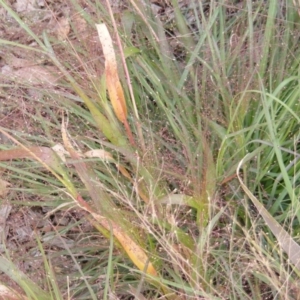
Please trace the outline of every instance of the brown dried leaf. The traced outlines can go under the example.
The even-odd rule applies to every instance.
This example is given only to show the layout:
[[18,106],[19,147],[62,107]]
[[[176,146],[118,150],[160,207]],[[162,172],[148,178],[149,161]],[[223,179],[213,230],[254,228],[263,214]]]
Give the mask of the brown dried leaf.
[[132,261],[141,271],[145,271],[145,273],[153,276],[157,276],[157,272],[152,264],[149,260],[147,255],[140,245],[139,245],[119,226],[114,222],[108,220],[98,215],[99,214],[92,213],[92,216],[103,226],[104,226],[109,232],[111,228],[114,235],[120,243],[127,254]]
[[61,174],[63,173],[62,168],[61,161],[54,151],[50,148],[46,147],[29,147],[25,149],[21,148],[17,148],[6,150],[4,150],[0,151],[0,161],[4,161],[14,159],[23,159],[21,158],[33,159],[38,160],[44,164],[60,174]]
[[105,58],[105,68],[106,80],[107,88],[112,105],[114,110],[117,117],[122,123],[126,123],[127,113],[127,108],[123,90],[119,79],[115,54],[111,37],[105,24],[96,24],[97,29],[99,38],[102,45],[103,51]]

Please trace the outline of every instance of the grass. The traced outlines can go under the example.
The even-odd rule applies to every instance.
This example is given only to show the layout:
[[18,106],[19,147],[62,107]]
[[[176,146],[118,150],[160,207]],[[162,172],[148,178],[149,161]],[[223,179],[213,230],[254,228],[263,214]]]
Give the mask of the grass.
[[[3,181],[11,185],[2,189],[7,203],[15,206],[32,207],[42,213],[44,220],[50,221],[50,232],[45,233],[46,227],[35,227],[30,249],[17,259],[7,243],[0,269],[11,279],[1,283],[23,299],[116,299],[298,299],[299,290],[299,203],[299,64],[300,60],[299,37],[300,18],[292,1],[244,1],[240,3],[191,1],[190,13],[195,16],[193,24],[187,22],[188,16],[173,0],[174,16],[170,23],[164,23],[151,8],[151,4],[129,1],[126,9],[113,14],[104,3],[95,5],[88,3],[90,13],[82,9],[80,2],[70,1],[69,36],[61,36],[45,32],[38,34],[6,2],[1,0],[0,4],[23,31],[19,42],[9,38],[0,40],[3,53],[19,49],[43,59],[56,73],[55,84],[37,84],[18,77],[4,78],[0,91],[4,109],[11,114],[20,113],[25,123],[15,124],[8,119],[0,129],[2,136],[15,145],[1,145],[0,156]],[[108,27],[98,27],[101,44],[93,45],[87,32],[96,32],[95,24],[102,22]],[[21,273],[18,267],[18,260],[29,262],[38,261],[40,266]],[[50,148],[60,143],[64,146],[64,156]],[[102,46],[104,57],[99,62],[99,50]],[[110,47],[110,37],[119,42]],[[37,283],[37,273],[43,274]]]

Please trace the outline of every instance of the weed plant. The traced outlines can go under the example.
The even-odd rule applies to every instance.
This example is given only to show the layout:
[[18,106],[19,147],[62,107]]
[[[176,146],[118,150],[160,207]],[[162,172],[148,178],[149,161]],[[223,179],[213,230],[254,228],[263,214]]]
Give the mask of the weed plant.
[[[6,1],[0,0],[0,5],[20,27],[23,33],[31,43],[0,39],[1,50],[6,52],[21,49],[46,60],[46,64],[56,68],[58,82],[54,86],[34,85],[11,78],[0,86],[4,106],[12,113],[20,104],[19,92],[23,91],[24,119],[28,120],[27,130],[18,130],[13,126],[2,127],[0,132],[15,145],[2,145],[0,154],[2,177],[11,184],[5,200],[14,205],[40,207],[47,216],[73,211],[76,220],[55,228],[52,232],[63,246],[55,251],[47,249],[45,236],[36,233],[36,257],[29,253],[23,260],[43,260],[43,280],[37,281],[35,275],[22,273],[8,246],[1,258],[0,269],[19,286],[9,292],[24,299],[273,299],[299,299],[300,248],[297,243],[300,225],[299,188],[300,166],[299,142],[300,132],[300,51],[299,47],[300,19],[295,1],[265,1],[190,1],[188,13],[193,16],[192,23],[177,0],[170,1],[174,9],[172,18],[148,1],[127,1],[122,9],[113,12],[107,2],[86,1],[85,10],[81,1],[70,0],[70,34],[62,41],[47,33],[36,34],[33,26],[28,26]],[[109,36],[114,40],[114,51],[117,56],[117,70],[106,52]],[[98,23],[100,42],[92,45],[86,32],[95,32]],[[51,148],[58,144],[63,144],[65,159]],[[91,223],[89,230],[76,233],[75,226]],[[66,258],[68,268],[54,264],[61,257]],[[73,243],[68,245],[65,235],[72,236]],[[35,98],[27,94],[29,90],[36,90]],[[106,27],[110,34],[100,40]],[[79,22],[85,26],[85,31],[80,33]]]

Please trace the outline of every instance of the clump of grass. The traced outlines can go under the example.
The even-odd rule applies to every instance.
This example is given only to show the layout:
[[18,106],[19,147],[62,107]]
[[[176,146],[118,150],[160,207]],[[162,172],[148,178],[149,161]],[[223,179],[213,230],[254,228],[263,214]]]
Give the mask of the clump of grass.
[[[28,197],[34,195],[40,198],[30,205],[53,208],[49,214],[76,208],[85,212],[76,224],[67,224],[56,233],[59,237],[87,220],[99,231],[83,233],[75,241],[76,246],[65,245],[61,254],[69,257],[75,267],[71,276],[62,283],[54,279],[61,275],[51,265],[52,256],[38,243],[46,273],[53,280],[45,283],[45,299],[107,299],[112,297],[146,299],[247,299],[296,298],[298,291],[298,246],[292,239],[293,232],[299,231],[299,116],[299,17],[291,2],[269,1],[268,6],[262,1],[248,1],[241,7],[229,3],[193,1],[189,11],[195,16],[193,24],[187,23],[187,17],[176,1],[172,1],[174,11],[173,28],[167,28],[148,1],[143,4],[130,1],[117,20],[109,6],[89,6],[105,22],[111,33],[100,37],[105,58],[105,72],[100,73],[84,43],[75,45],[70,39],[62,45],[47,35],[37,36],[4,1],[0,2],[36,43],[34,47],[1,39],[1,44],[8,49],[15,47],[25,48],[44,56],[60,71],[62,84],[43,91],[45,98],[39,101],[40,109],[47,112],[47,119],[40,113],[35,116],[45,129],[45,135],[33,138],[28,134],[1,129],[2,134],[13,141],[18,147],[0,152],[0,160],[20,159],[0,165],[7,170],[7,181],[20,186],[10,193],[21,191]],[[73,2],[72,11],[81,16],[79,21],[95,31],[95,17],[81,9],[80,2]],[[10,274],[30,299],[36,298],[39,292],[19,280]],[[59,142],[63,144],[66,157],[58,155],[51,147]],[[109,43],[110,35],[120,41],[114,51]],[[62,59],[70,54],[80,67],[74,69],[69,59]],[[77,40],[86,40],[77,31],[74,17],[74,33]],[[102,237],[106,238],[102,245],[93,244]],[[31,87],[10,81],[21,89]],[[101,35],[107,29],[102,24],[98,29]],[[120,54],[116,68],[115,52]],[[287,247],[281,242],[287,242],[295,247]],[[92,246],[84,247],[87,240]],[[34,103],[28,98],[28,105]],[[241,164],[246,155],[247,161]]]

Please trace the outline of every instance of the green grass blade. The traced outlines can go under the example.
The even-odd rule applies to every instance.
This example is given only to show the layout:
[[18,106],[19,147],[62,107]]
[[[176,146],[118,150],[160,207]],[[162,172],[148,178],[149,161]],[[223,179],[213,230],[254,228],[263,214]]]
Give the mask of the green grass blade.
[[250,159],[246,156],[239,164],[236,172],[240,183],[243,189],[247,195],[252,201],[270,229],[273,233],[277,239],[281,248],[285,251],[290,261],[294,264],[296,268],[300,271],[300,247],[294,240],[285,230],[271,215],[257,199],[251,192],[243,182],[239,174],[241,166]]

